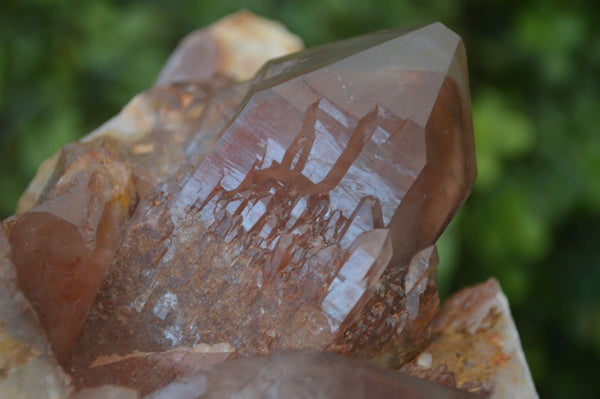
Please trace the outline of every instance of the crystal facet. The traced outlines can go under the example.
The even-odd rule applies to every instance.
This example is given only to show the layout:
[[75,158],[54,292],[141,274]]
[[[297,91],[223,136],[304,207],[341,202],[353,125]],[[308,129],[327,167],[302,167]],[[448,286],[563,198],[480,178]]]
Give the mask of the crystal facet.
[[121,234],[137,201],[132,174],[128,165],[120,160],[116,143],[112,140],[104,140],[97,145],[71,144],[66,147],[58,161],[56,169],[57,177],[48,187],[48,193],[42,196],[41,202],[28,211],[12,218],[8,222],[13,258],[17,271],[20,288],[32,303],[48,336],[54,352],[60,363],[64,365],[70,357],[76,339],[120,241]]
[[16,273],[10,258],[10,247],[4,229],[0,224],[0,398],[31,398],[48,399],[68,397],[71,391],[70,379],[60,368],[56,362],[31,305],[19,291],[17,285]]

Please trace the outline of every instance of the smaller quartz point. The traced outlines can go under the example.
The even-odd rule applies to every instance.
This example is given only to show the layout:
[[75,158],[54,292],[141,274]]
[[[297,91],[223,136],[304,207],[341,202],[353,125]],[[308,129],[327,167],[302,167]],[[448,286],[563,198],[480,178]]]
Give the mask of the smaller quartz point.
[[120,160],[118,147],[114,140],[106,139],[97,145],[72,143],[66,146],[57,162],[56,173],[40,203],[28,211],[13,217],[7,221],[10,242],[20,288],[33,305],[57,358],[62,365],[66,364],[90,306],[105,275],[120,240],[121,233],[137,202],[136,193],[130,167]]
[[[439,259],[435,246],[430,246],[417,253],[406,267],[387,268],[379,280],[378,288],[362,308],[362,312],[354,316],[356,320],[346,334],[338,338],[329,348],[343,354],[351,354],[369,359],[373,362],[388,367],[398,366],[411,358],[428,342],[434,319],[439,309],[439,301],[436,278]],[[351,353],[348,348],[357,348]],[[398,335],[401,339],[392,339]],[[386,291],[383,287],[389,287]]]
[[412,377],[396,371],[388,370],[355,360],[328,353],[308,353],[289,353],[275,354],[269,358],[244,358],[217,365],[183,381],[177,381],[147,396],[146,399],[168,399],[175,398],[188,399],[231,398],[248,399],[271,398],[300,399],[308,398],[317,399],[347,399],[386,398],[421,399],[439,398],[456,399],[477,398],[466,392]]
[[95,387],[107,384],[113,384],[137,390],[143,395],[151,392],[175,380],[193,375],[214,364],[222,362],[232,357],[235,353],[235,349],[226,344],[208,345],[200,345],[190,348],[182,347],[160,353],[136,353],[126,356],[112,356],[98,360],[86,369],[73,373],[72,376],[75,388],[79,390],[86,387]]
[[432,342],[414,360],[404,366],[400,370],[416,376],[440,382],[495,399],[506,399],[513,398],[534,399],[538,398],[522,348],[517,330],[511,315],[507,299],[496,280],[491,279],[486,282],[458,292],[446,301],[435,322]]
[[18,289],[15,269],[10,259],[10,247],[4,228],[0,225],[0,398],[47,399],[67,398],[71,392],[70,379],[57,364],[31,305]]

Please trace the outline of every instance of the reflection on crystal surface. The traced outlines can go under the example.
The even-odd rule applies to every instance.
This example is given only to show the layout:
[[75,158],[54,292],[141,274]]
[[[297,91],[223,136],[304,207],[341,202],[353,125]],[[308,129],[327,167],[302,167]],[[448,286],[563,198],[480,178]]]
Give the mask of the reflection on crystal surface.
[[363,233],[354,243],[354,248],[350,250],[347,259],[343,264],[328,289],[328,293],[323,301],[322,308],[328,317],[333,334],[337,333],[341,323],[353,321],[348,319],[351,312],[365,295],[366,291],[372,288],[367,284],[378,281],[381,274],[387,266],[391,256],[391,242],[389,238],[389,231],[385,229],[378,229]]
[[[394,30],[350,40],[330,47],[330,52],[317,49],[269,63],[258,75],[239,111],[225,127],[208,153],[195,159],[195,168],[177,180],[172,178],[141,202],[81,333],[73,366],[83,368],[102,355],[165,351],[173,346],[228,342],[241,354],[267,354],[276,348],[328,349],[397,363],[426,343],[432,314],[437,310],[434,249],[420,255],[428,260],[425,269],[412,265],[413,256],[434,242],[470,190],[475,172],[469,98],[463,71],[452,66],[464,63],[464,50],[458,37],[439,23],[412,30]],[[177,306],[165,306],[168,295],[177,296]],[[407,273],[419,282],[403,283]],[[379,312],[385,302],[388,312]]]

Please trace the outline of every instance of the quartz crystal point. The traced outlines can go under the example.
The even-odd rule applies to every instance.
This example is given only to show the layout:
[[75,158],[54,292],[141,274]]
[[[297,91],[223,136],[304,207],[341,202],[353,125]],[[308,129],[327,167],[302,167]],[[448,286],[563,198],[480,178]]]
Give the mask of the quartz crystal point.
[[4,230],[0,225],[0,398],[47,399],[66,398],[71,391],[70,385],[70,379],[61,369],[56,362],[32,307],[18,289],[15,270],[10,258],[10,246]]
[[485,283],[460,291],[447,300],[435,322],[433,338],[428,347],[412,361],[400,369],[410,374],[440,382],[495,399],[506,399],[513,398],[534,399],[538,398],[510,311],[507,300],[496,280],[491,279]]
[[119,243],[121,234],[137,201],[131,171],[127,164],[121,161],[116,143],[111,140],[105,140],[97,145],[71,144],[66,147],[58,161],[56,178],[49,187],[49,192],[40,203],[27,212],[12,218],[7,223],[20,288],[32,303],[47,334],[53,350],[60,363],[66,365],[82,325]]
[[321,399],[350,399],[383,398],[424,399],[436,398],[457,399],[477,398],[477,396],[455,389],[361,362],[328,353],[286,353],[276,354],[269,358],[244,358],[220,364],[183,381],[177,381],[146,397],[148,399],[186,398],[190,399],[229,398],[250,399],[271,398],[302,399],[306,398]]
[[208,153],[198,157],[193,170],[160,186],[139,204],[120,248],[89,313],[76,347],[72,368],[83,369],[102,356],[164,351],[183,345],[230,343],[240,354],[269,354],[275,348],[327,349],[393,364],[400,364],[425,345],[430,321],[437,308],[434,278],[436,256],[432,245],[469,193],[476,175],[465,54],[460,37],[438,23],[409,30],[384,31],[271,61],[257,75],[239,112],[225,127]]

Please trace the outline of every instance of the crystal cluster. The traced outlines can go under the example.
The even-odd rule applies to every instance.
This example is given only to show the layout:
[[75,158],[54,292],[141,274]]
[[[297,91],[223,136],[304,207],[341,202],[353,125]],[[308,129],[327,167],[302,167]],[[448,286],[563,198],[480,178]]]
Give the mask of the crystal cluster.
[[[234,120],[226,126],[211,149],[189,173],[169,180],[141,201],[81,331],[71,366],[77,369],[88,366],[99,356],[161,351],[183,345],[230,343],[242,355],[270,354],[273,349],[297,349],[330,350],[399,364],[422,347],[438,304],[429,261],[435,255],[430,247],[469,192],[475,176],[473,144],[466,82],[456,65],[464,64],[464,52],[459,38],[438,23],[409,32],[391,31],[360,38],[273,61],[260,71]],[[421,41],[427,42],[427,57],[418,58],[423,51]]]
[[[434,243],[468,195],[476,175],[465,52],[460,37],[440,24],[379,32],[275,59],[256,69],[271,57],[298,50],[301,42],[278,25],[242,11],[186,38],[171,57],[154,87],[134,98],[115,118],[45,162],[19,203],[18,214],[4,221],[20,288],[34,307],[56,357],[73,379],[60,374],[56,389],[77,389],[77,398],[111,397],[267,397],[357,397],[378,388],[383,396],[403,391],[406,397],[470,397],[464,390],[491,395],[502,382],[493,372],[465,384],[464,373],[436,343],[455,329],[453,308],[467,300],[460,296],[440,313],[436,282],[437,252]],[[433,380],[426,381],[318,351],[333,352]],[[51,376],[62,371],[52,362],[54,369],[38,373]],[[518,343],[507,356],[520,351]],[[464,346],[478,339],[468,336]]]

